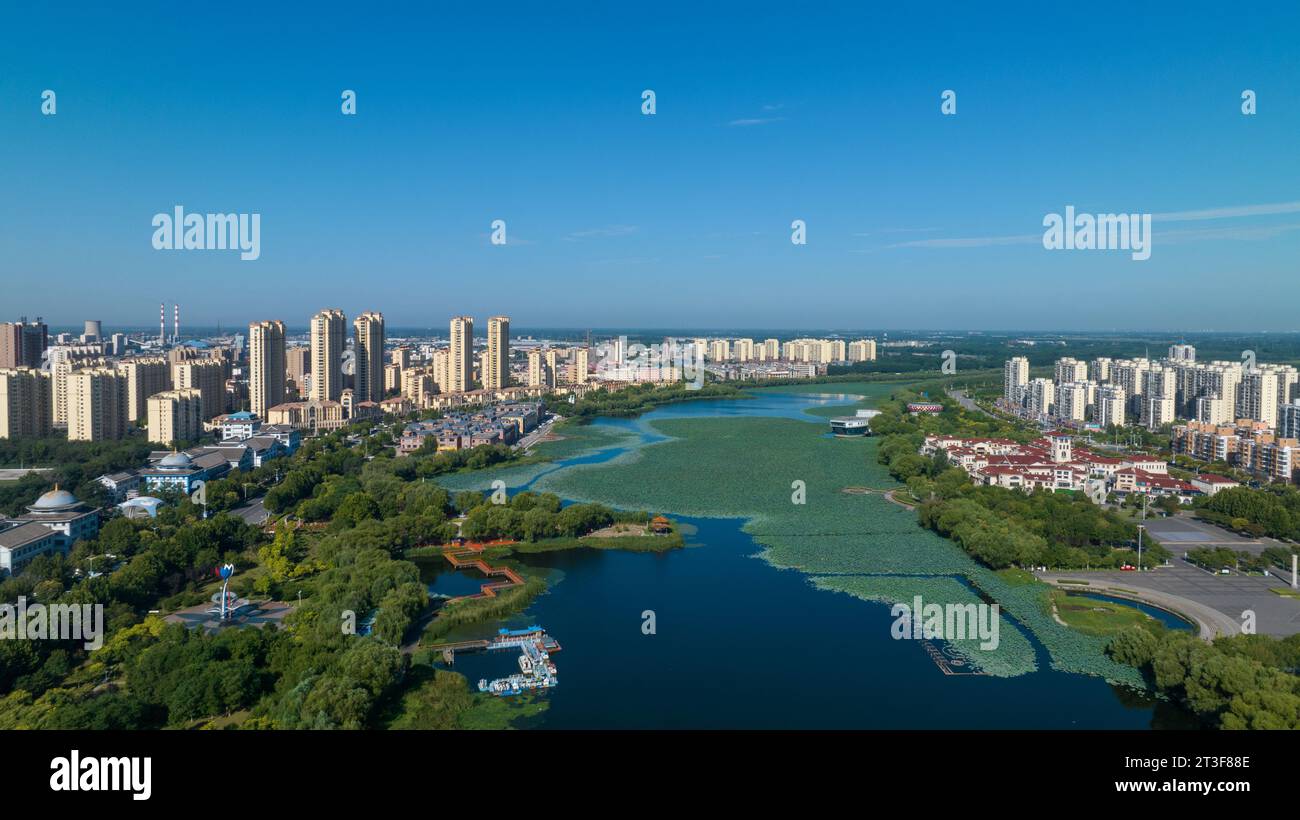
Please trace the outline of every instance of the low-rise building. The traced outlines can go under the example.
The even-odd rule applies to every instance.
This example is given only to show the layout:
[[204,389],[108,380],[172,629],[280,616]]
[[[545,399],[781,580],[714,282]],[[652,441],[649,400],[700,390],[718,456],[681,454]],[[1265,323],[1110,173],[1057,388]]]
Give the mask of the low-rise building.
[[66,554],[77,540],[94,538],[98,532],[100,511],[81,502],[69,492],[56,487],[27,508],[28,512],[12,519],[0,518],[0,571],[15,574],[38,556],[55,552]]

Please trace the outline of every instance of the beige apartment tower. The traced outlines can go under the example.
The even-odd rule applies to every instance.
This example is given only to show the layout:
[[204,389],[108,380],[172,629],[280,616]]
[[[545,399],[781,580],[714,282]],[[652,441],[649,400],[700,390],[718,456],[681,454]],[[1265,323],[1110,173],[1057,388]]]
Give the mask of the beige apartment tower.
[[337,309],[325,309],[313,316],[310,325],[311,355],[311,382],[310,399],[318,401],[330,400],[338,402],[341,398],[343,386],[342,359],[345,344],[346,320],[342,311]]
[[201,420],[207,421],[223,412],[226,404],[225,375],[223,362],[216,359],[196,359],[179,362],[172,366],[172,379],[173,389],[198,389],[202,395]]
[[38,370],[24,367],[0,369],[0,438],[7,439],[46,437],[52,433],[52,383],[50,377]]
[[68,439],[84,441],[116,440],[125,436],[128,424],[127,411],[127,378],[115,369],[103,367],[73,371],[68,377]]
[[165,445],[174,445],[197,440],[203,433],[202,410],[202,391],[195,389],[186,388],[162,392],[148,398],[148,433],[150,442]]
[[385,390],[384,377],[384,357],[385,327],[383,315],[378,312],[368,311],[356,317],[353,323],[354,335],[355,368],[353,385],[354,393],[354,401],[358,403],[366,401],[378,402],[383,398]]
[[447,392],[465,392],[473,388],[473,318],[466,316],[458,316],[450,320],[450,339]]
[[877,356],[876,341],[872,339],[852,341],[848,346],[848,360],[851,362],[863,362],[876,360]]
[[[311,367],[311,350],[309,346],[294,346],[286,349],[286,392],[305,399],[307,395],[307,383],[310,379]],[[293,383],[290,388],[289,382]]]
[[483,372],[484,388],[498,390],[508,386],[510,379],[509,367],[510,349],[509,333],[510,319],[504,316],[496,316],[488,319],[487,341],[488,345]]
[[[285,341],[285,325],[281,320],[255,322],[249,325],[249,358],[250,364],[249,387],[249,404],[252,413],[265,420],[268,408],[283,403],[286,399],[286,387],[287,365]],[[151,436],[153,431],[151,419]]]
[[574,352],[574,363],[571,375],[574,384],[584,384],[588,381],[589,375],[589,349],[586,347],[579,347]]
[[550,350],[544,352],[540,350],[535,349],[528,351],[528,383],[530,387],[544,387],[551,388],[555,387],[556,379],[553,363],[555,360]]
[[127,380],[127,397],[128,421],[133,422],[146,419],[147,414],[147,401],[150,396],[171,389],[171,369],[167,360],[161,357],[151,358],[125,359],[117,363],[117,368]]

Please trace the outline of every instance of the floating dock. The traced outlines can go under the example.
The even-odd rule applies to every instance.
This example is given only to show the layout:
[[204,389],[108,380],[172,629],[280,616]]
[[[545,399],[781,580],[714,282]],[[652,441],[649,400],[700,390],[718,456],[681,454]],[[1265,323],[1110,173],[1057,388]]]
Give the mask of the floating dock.
[[[518,659],[520,673],[492,680],[482,679],[478,685],[478,691],[504,697],[522,694],[528,691],[544,691],[558,686],[557,668],[549,655],[561,649],[560,645],[539,626],[532,626],[527,628],[515,630],[501,629],[493,639],[477,642],[475,648],[490,651],[517,649],[521,652]],[[443,649],[445,658],[448,649]]]

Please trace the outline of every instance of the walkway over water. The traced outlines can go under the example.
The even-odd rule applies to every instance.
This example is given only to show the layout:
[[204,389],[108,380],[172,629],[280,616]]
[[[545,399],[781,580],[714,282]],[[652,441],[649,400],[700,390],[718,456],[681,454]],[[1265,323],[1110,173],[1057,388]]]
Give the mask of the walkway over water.
[[451,598],[448,603],[464,600],[496,597],[497,591],[523,585],[525,580],[509,567],[492,567],[478,557],[486,548],[497,546],[508,546],[517,542],[510,540],[498,540],[489,542],[468,542],[462,545],[449,545],[441,547],[443,556],[457,569],[472,567],[487,577],[503,577],[505,581],[490,581],[482,585],[479,593]]

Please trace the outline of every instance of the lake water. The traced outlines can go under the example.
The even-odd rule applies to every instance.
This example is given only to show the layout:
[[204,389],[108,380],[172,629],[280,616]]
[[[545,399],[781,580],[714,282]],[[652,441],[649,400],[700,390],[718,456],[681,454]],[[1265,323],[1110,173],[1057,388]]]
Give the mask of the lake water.
[[[944,674],[919,641],[892,639],[879,623],[888,616],[887,606],[813,588],[801,572],[777,569],[753,557],[760,548],[735,519],[676,518],[688,525],[687,548],[660,554],[586,550],[517,556],[521,562],[550,571],[553,586],[509,626],[541,625],[564,646],[555,656],[560,686],[546,696],[552,705],[536,724],[548,728],[1143,728],[1183,723],[1178,711],[1143,695],[1114,687],[1098,678],[1051,671],[1046,651],[1035,641],[1039,671],[1012,678]],[[653,436],[645,425],[658,419],[711,416],[774,415],[823,424],[827,421],[801,412],[807,406],[854,403],[858,397],[766,393],[756,400],[699,401],[661,408],[638,419],[598,421]],[[516,671],[514,652],[457,655],[455,669],[476,683]],[[453,596],[473,591],[480,581],[448,572],[438,558],[419,561],[433,592]],[[623,451],[615,447],[558,465],[609,460]],[[655,634],[643,634],[643,612],[654,612]]]

